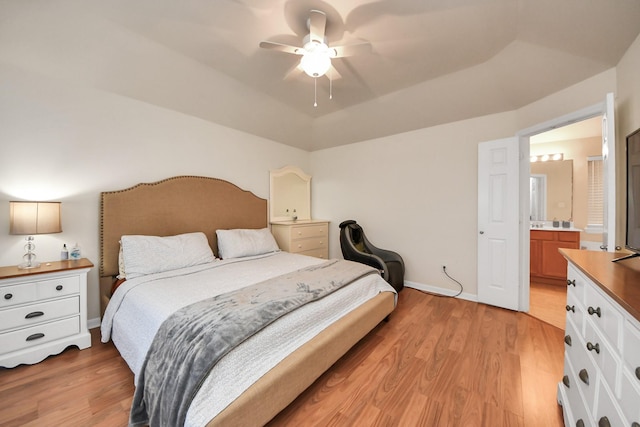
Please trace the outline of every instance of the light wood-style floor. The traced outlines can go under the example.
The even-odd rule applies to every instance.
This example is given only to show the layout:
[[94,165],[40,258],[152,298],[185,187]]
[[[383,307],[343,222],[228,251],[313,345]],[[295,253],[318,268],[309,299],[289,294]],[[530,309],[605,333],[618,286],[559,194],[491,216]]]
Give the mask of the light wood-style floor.
[[[400,292],[399,306],[389,319],[378,326],[271,422],[269,426],[350,426],[354,425],[381,426],[563,426],[561,410],[556,401],[556,387],[562,375],[563,351],[563,331],[528,315],[462,300],[429,296],[411,288]],[[96,328],[92,333],[93,347],[82,351],[73,348],[35,365],[0,370],[0,426],[126,426],[133,390],[132,375],[112,344],[100,344]]]
[[564,330],[566,319],[566,295],[567,287],[558,285],[540,283],[531,281],[530,286],[530,307],[529,314],[545,322]]

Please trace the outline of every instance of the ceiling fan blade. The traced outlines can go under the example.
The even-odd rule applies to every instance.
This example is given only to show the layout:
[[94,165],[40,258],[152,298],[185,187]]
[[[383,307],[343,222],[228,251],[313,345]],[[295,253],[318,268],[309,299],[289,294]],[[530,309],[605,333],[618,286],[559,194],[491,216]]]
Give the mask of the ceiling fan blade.
[[325,75],[326,76],[331,80],[337,80],[342,78],[341,74],[337,71],[335,67],[332,65],[329,69]]
[[319,43],[324,43],[325,37],[326,19],[326,15],[324,12],[317,10],[311,10],[309,15],[309,19],[310,41],[315,41]]
[[283,78],[283,80],[290,80],[302,74],[304,74],[304,71],[301,66],[299,62],[298,62],[286,72]]
[[372,53],[372,45],[368,42],[363,42],[363,43],[341,46],[336,46],[329,49],[335,51],[335,56],[331,57],[337,58],[356,55],[368,53]]
[[262,41],[259,46],[266,49],[279,51],[287,53],[301,55],[305,52],[303,48],[293,46],[284,44],[267,41]]

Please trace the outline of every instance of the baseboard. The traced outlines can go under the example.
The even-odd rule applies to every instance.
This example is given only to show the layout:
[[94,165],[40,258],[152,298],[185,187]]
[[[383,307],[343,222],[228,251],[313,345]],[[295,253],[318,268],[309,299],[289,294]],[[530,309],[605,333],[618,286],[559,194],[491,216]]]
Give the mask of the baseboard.
[[98,318],[87,319],[87,325],[88,329],[92,329],[100,327],[101,321],[101,320],[102,319]]
[[[456,295],[459,291],[420,283],[405,281],[404,283],[405,287],[407,287],[422,291],[450,297]],[[455,297],[458,298],[474,302],[478,302],[477,295],[463,292]]]

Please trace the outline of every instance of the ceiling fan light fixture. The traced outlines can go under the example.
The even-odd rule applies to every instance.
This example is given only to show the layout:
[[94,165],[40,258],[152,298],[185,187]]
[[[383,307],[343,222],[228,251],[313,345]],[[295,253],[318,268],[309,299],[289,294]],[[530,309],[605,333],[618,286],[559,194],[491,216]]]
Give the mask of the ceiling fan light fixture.
[[314,78],[320,77],[327,73],[331,66],[331,56],[329,48],[325,43],[311,42],[304,45],[305,52],[301,58],[300,65],[306,74]]

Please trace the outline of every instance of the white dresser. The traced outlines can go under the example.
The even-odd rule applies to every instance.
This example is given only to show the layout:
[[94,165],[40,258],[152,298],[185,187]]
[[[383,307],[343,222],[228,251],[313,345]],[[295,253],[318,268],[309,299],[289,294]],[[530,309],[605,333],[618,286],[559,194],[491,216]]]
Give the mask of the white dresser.
[[299,220],[293,221],[271,222],[271,230],[281,250],[289,252],[312,256],[325,259],[328,259],[328,226],[329,222],[324,220]]
[[591,426],[604,427],[609,426],[640,427],[640,259],[632,259],[616,263],[611,262],[617,255],[605,252],[564,249],[559,251],[569,260],[567,279],[568,287],[566,308],[567,312],[565,339],[564,376],[558,387],[558,401],[563,407],[565,427]]
[[91,339],[87,326],[87,273],[93,265],[87,258],[78,260],[43,263],[38,269],[20,270],[16,267],[0,267],[0,366],[10,368],[20,364],[33,364],[43,360],[49,355],[58,354],[71,344],[83,349],[91,346]]

